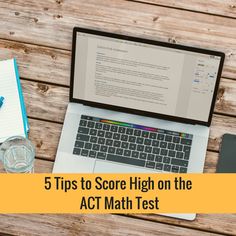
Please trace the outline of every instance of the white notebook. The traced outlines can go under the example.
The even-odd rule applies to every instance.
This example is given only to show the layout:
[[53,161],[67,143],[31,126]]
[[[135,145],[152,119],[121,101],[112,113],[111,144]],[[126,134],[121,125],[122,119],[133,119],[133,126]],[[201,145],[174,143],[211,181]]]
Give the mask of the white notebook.
[[15,59],[0,61],[0,96],[4,96],[4,103],[0,109],[0,143],[1,143],[8,138],[12,136],[21,135],[19,136],[27,137],[27,133],[29,128],[26,114],[24,102],[21,88],[20,83],[18,71],[16,61]]

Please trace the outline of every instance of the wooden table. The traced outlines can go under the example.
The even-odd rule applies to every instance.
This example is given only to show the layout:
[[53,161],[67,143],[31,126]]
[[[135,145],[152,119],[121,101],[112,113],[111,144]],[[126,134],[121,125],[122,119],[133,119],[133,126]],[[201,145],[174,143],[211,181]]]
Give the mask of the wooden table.
[[[51,172],[61,131],[68,99],[72,34],[72,27],[77,26],[91,27],[131,35],[137,35],[143,37],[176,43],[225,51],[226,59],[218,93],[211,129],[205,167],[205,172],[214,172],[218,157],[219,145],[222,135],[227,132],[236,133],[236,0],[211,0],[207,1],[193,0],[139,0],[135,1],[115,0],[47,0],[43,1],[23,0],[0,0],[0,59],[17,57],[30,126],[30,138],[37,147],[36,172]],[[37,214],[32,215],[0,215],[0,233],[12,235],[189,235],[236,235],[236,214],[199,214],[196,220],[192,222],[154,215],[67,215],[59,214],[55,215]]]

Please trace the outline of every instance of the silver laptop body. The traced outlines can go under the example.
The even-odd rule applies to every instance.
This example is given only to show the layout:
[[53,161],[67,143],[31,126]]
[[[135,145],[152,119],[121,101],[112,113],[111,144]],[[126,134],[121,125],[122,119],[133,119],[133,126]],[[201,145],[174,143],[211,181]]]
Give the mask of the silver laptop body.
[[[160,42],[88,29],[74,28],[73,35],[72,61],[70,95],[70,102],[68,106],[63,127],[53,170],[54,173],[154,173],[158,172],[197,173],[202,173],[205,159],[209,134],[209,129],[224,59],[224,53]],[[190,220],[195,219],[195,214],[164,214],[170,216]]]

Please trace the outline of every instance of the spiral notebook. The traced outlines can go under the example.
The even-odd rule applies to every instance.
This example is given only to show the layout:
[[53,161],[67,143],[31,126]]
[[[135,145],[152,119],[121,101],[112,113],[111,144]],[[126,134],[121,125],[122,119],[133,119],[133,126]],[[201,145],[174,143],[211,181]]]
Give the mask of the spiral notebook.
[[5,97],[3,106],[0,109],[0,144],[8,138],[12,136],[21,135],[19,136],[27,137],[29,129],[28,121],[22,92],[16,60],[14,59],[10,59],[8,60],[0,61],[0,96]]

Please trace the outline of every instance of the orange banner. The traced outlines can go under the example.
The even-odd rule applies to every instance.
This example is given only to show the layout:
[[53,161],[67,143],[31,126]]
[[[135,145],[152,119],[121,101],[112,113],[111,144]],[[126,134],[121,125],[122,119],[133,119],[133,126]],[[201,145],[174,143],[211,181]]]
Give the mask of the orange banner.
[[0,213],[236,213],[236,193],[235,188],[236,178],[236,174],[0,174],[1,192]]

